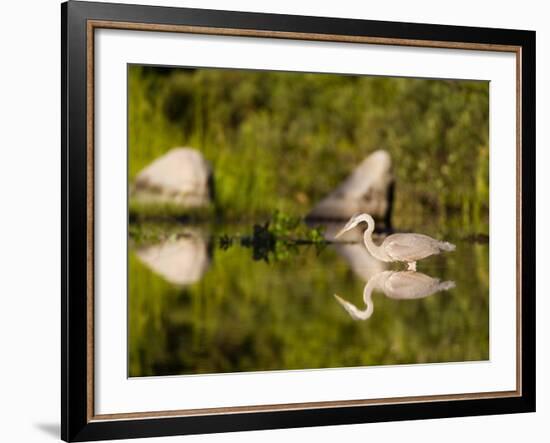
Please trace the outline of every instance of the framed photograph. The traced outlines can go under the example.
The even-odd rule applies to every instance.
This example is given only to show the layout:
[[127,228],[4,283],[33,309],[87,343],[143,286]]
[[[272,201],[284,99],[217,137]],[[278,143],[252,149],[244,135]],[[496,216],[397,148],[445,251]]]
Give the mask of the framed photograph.
[[535,32],[525,31],[70,1],[62,5],[62,434],[65,442],[526,412],[535,411]]

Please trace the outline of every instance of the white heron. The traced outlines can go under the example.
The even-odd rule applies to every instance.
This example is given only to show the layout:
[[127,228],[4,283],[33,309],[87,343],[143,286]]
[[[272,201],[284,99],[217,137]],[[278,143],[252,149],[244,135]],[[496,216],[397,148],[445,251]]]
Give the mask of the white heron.
[[406,262],[408,265],[408,270],[416,271],[416,261],[430,256],[438,254],[442,251],[452,251],[456,249],[455,245],[448,242],[443,242],[422,234],[408,233],[393,234],[387,237],[379,247],[373,241],[372,236],[375,226],[375,220],[368,214],[365,213],[353,215],[344,228],[335,235],[334,239],[363,222],[367,222],[367,228],[364,232],[363,237],[365,246],[370,253],[377,259],[386,262]]
[[409,300],[423,298],[444,290],[448,290],[455,287],[454,281],[447,281],[441,282],[439,279],[431,277],[425,274],[413,271],[384,271],[377,274],[370,279],[365,286],[363,292],[363,298],[366,308],[361,310],[351,303],[343,299],[335,293],[334,296],[354,320],[366,320],[371,317],[374,309],[374,305],[372,301],[372,294],[375,289],[382,291],[387,297],[398,300]]

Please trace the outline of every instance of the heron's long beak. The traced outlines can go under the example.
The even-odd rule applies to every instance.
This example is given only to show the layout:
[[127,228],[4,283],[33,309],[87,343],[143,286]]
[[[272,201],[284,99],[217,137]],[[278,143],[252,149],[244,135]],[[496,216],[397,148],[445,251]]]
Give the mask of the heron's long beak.
[[348,303],[348,302],[341,297],[337,294],[333,294],[333,295],[339,303],[343,306]]
[[344,233],[348,231],[347,225],[346,227],[345,227],[338,232],[334,237],[334,239],[338,238],[339,237],[344,234]]

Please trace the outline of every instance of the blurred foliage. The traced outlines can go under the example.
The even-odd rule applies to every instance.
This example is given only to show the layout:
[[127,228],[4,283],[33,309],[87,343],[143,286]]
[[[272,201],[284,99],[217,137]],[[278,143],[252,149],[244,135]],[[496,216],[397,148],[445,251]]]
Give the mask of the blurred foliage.
[[[304,245],[314,245],[319,252],[327,243],[323,234],[325,228],[321,226],[311,227],[307,226],[301,217],[293,217],[276,210],[271,219],[263,224],[255,224],[253,227],[253,232],[252,236],[242,237],[239,245],[253,249],[253,260],[263,260],[267,262],[271,260],[279,261],[290,259],[298,252],[299,246]],[[224,235],[223,249],[228,249],[226,239],[231,237]]]
[[178,204],[170,202],[144,202],[130,198],[128,208],[129,224],[138,223],[155,222],[178,221],[184,223],[202,223],[215,219],[218,215],[215,210],[215,207],[184,207]]
[[368,154],[377,149],[386,149],[391,153],[397,182],[396,212],[460,213],[465,223],[475,223],[488,215],[489,158],[488,139],[488,82],[478,81],[421,79],[239,70],[162,68],[131,65],[129,69],[129,181],[151,161],[175,146],[191,146],[201,151],[214,167],[216,191],[216,214],[226,217],[247,218],[270,214],[275,208],[294,215],[304,216],[318,200],[334,189]]
[[325,241],[323,233],[325,229],[321,226],[312,227],[307,225],[302,218],[286,214],[280,211],[275,211],[268,222],[268,230],[276,237],[290,240],[315,243],[322,243]]
[[212,247],[212,262],[204,277],[197,283],[184,287],[173,286],[144,266],[130,250],[129,261],[129,376],[137,376],[292,369],[483,360],[489,359],[489,312],[488,245],[460,242],[455,253],[426,259],[419,264],[419,270],[433,277],[456,281],[456,288],[418,300],[393,301],[377,291],[373,298],[375,307],[373,316],[366,322],[353,321],[334,299],[333,294],[338,293],[361,308],[364,281],[351,271],[348,264],[330,245],[320,251],[313,245],[302,245],[290,260],[264,262],[252,260],[249,250],[239,245],[228,248]]

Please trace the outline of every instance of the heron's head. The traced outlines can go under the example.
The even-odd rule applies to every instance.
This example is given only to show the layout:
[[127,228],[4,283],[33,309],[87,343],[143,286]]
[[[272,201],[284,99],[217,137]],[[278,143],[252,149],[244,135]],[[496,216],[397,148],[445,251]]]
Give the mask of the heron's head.
[[372,220],[372,217],[370,215],[362,213],[358,213],[358,214],[353,215],[343,228],[334,236],[334,238],[338,238],[346,232],[354,228],[359,224],[362,222],[365,222],[369,223],[369,220]]
[[356,306],[349,302],[343,299],[335,293],[334,296],[338,302],[348,313],[354,320],[367,320],[372,316],[373,312],[374,306],[370,298],[365,301],[367,305],[365,310],[359,310]]

